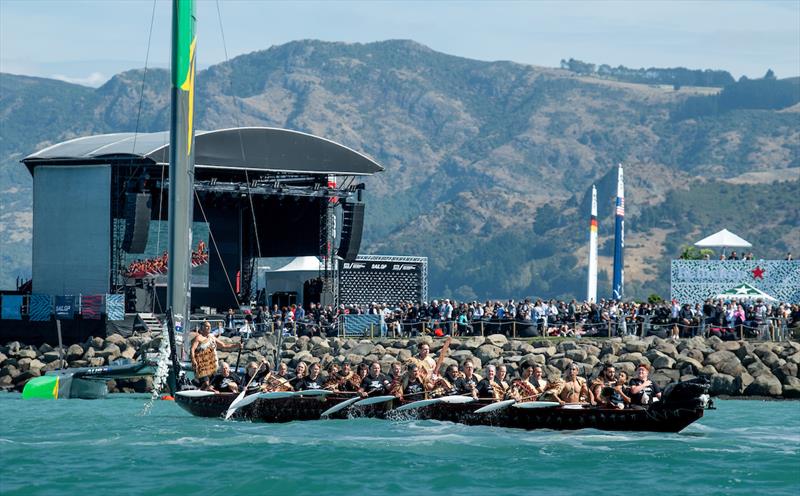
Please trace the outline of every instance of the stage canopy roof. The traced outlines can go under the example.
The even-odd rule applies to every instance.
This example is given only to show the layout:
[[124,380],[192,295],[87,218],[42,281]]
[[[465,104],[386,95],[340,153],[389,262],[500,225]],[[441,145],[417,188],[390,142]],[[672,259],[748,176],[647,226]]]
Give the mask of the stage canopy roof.
[[[345,175],[369,175],[382,171],[383,167],[367,156],[335,142],[316,136],[286,129],[262,127],[247,127],[208,131],[197,131],[195,137],[195,165],[199,168],[243,169],[268,172]],[[169,163],[169,131],[153,133],[119,133],[82,137],[56,144],[30,155],[22,160],[31,171],[37,165],[68,165],[94,163],[110,163],[135,159],[148,159],[159,165]]]

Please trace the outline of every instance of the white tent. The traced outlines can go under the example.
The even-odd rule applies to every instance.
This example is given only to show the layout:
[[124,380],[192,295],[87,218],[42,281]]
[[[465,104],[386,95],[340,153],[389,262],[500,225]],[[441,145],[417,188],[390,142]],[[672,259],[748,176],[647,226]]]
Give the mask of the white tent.
[[724,229],[695,243],[695,246],[702,247],[720,247],[725,248],[752,247],[751,243],[743,239],[737,235],[725,229]]
[[766,301],[778,301],[766,293],[746,283],[742,284],[718,294],[713,298],[724,300],[756,300],[760,299]]
[[320,272],[323,268],[319,258],[312,256],[295,257],[286,264],[278,268],[264,271],[259,273],[259,287],[265,288],[267,296],[270,297],[275,293],[292,293],[296,294],[297,302],[303,304],[304,283],[309,280],[319,277]]
[[269,271],[273,273],[279,272],[283,273],[288,272],[318,272],[323,269],[322,265],[318,258],[313,256],[304,256],[295,258],[287,264],[277,269]]

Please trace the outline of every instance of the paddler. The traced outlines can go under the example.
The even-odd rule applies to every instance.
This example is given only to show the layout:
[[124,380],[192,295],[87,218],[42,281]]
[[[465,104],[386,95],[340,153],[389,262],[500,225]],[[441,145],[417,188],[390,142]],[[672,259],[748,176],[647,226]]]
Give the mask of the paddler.
[[408,366],[408,370],[403,380],[403,389],[402,387],[403,397],[409,397],[416,401],[424,399],[427,395],[425,386],[419,374],[419,366],[412,364]]
[[323,381],[320,373],[321,369],[319,363],[313,363],[309,369],[309,374],[296,383],[294,387],[295,391],[323,389]]
[[491,399],[494,401],[502,400],[503,396],[503,392],[501,387],[495,382],[496,376],[496,366],[489,364],[486,369],[486,376],[478,382],[473,391],[473,397],[476,399]]
[[455,387],[457,394],[466,395],[470,395],[477,398],[477,385],[479,380],[474,373],[474,363],[468,359],[462,364],[462,376],[455,381]]
[[297,391],[297,385],[306,377],[307,367],[305,363],[301,361],[296,365],[294,377],[289,381],[291,386]]
[[381,372],[380,364],[376,361],[370,363],[368,375],[362,380],[359,391],[362,397],[375,396],[386,394],[390,385],[388,378]]

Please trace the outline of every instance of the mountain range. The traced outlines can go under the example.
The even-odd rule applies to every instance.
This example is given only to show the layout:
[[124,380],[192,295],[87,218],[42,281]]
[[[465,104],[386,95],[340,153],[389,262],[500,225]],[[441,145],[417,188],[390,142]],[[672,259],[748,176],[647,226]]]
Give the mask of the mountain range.
[[[643,299],[653,292],[666,297],[669,290],[669,260],[680,255],[681,247],[726,227],[752,242],[756,258],[778,258],[800,246],[800,79],[739,80],[722,87],[697,87],[622,81],[597,73],[586,74],[503,61],[485,62],[442,54],[412,41],[396,40],[364,44],[337,43],[303,40],[236,57],[197,73],[196,129],[211,129],[241,126],[272,126],[299,130],[328,138],[372,156],[387,169],[366,181],[367,216],[361,252],[430,257],[430,295],[463,299],[542,297],[584,297],[588,230],[588,193],[597,183],[600,206],[600,296],[609,295],[616,165],[624,164],[626,181],[626,295]],[[164,69],[123,71],[97,89],[47,79],[0,74],[0,287],[12,288],[16,275],[30,275],[31,179],[19,159],[45,146],[78,136],[125,131],[155,132],[169,128],[169,75]]]

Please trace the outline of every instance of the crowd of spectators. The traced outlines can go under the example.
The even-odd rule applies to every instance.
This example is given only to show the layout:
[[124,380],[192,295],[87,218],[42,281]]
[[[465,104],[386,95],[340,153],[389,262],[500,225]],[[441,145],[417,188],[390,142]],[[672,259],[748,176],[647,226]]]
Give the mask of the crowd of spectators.
[[800,325],[800,305],[770,304],[760,299],[747,302],[708,300],[703,304],[681,304],[675,300],[652,303],[623,302],[601,299],[599,303],[534,299],[523,300],[458,302],[450,299],[435,300],[425,303],[400,302],[396,307],[384,304],[324,306],[312,303],[307,310],[296,304],[280,308],[275,304],[271,310],[261,305],[238,320],[232,308],[228,313],[225,326],[231,333],[267,333],[277,331],[299,335],[336,335],[339,331],[338,323],[342,315],[370,314],[379,316],[379,327],[373,330],[373,335],[412,336],[428,334],[437,336],[452,335],[485,335],[497,333],[520,337],[547,336],[584,337],[600,337],[634,335],[643,336],[654,334],[666,338],[692,337],[698,335],[715,335],[725,340],[744,338],[776,338],[783,330],[782,321],[790,328]]

